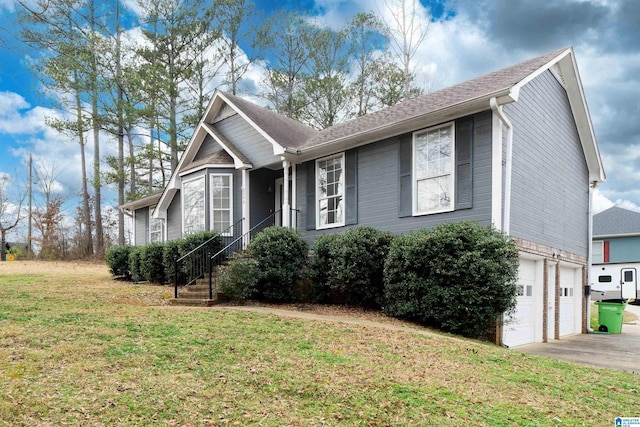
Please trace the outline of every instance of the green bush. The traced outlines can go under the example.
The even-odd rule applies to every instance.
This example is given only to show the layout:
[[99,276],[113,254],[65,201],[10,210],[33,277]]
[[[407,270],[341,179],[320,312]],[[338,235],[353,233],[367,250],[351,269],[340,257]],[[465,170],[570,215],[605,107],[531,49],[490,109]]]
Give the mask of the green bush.
[[131,278],[134,282],[138,282],[144,280],[144,277],[142,273],[141,267],[142,251],[142,247],[132,247],[129,253],[129,269]]
[[331,268],[337,260],[337,255],[339,251],[339,244],[341,240],[341,235],[337,234],[324,234],[315,238],[312,248],[313,256],[311,260],[310,271],[311,284],[310,287],[310,297],[313,302],[328,303],[333,302],[331,288],[330,289]]
[[220,290],[224,293],[226,298],[233,300],[239,300],[241,301],[250,299],[257,295],[258,289],[258,283],[260,279],[260,269],[257,261],[245,253],[236,253],[231,256],[227,264],[218,267],[218,273],[220,281]]
[[282,227],[268,227],[259,233],[253,240],[248,248],[249,253],[257,262],[261,273],[258,285],[258,296],[268,301],[281,302],[289,302],[295,300],[296,292],[296,280],[300,278],[302,269],[306,266],[307,260],[308,246],[296,231]]
[[389,315],[412,320],[465,336],[486,337],[499,315],[512,313],[516,304],[516,282],[518,266],[518,251],[512,240],[492,227],[483,227],[471,222],[460,222],[440,225],[430,230],[397,237],[391,245],[384,272],[385,291],[384,311]]
[[129,254],[132,247],[128,245],[123,245],[119,246],[111,246],[107,251],[105,255],[105,260],[111,274],[115,277],[123,277],[129,279],[131,278],[129,267]]
[[379,307],[383,299],[384,285],[383,278],[384,264],[393,237],[390,233],[382,232],[371,227],[361,226],[349,230],[343,235],[322,236],[314,242],[314,255],[312,270],[312,276],[315,282],[312,289],[314,295],[324,296],[330,295],[330,302],[341,302],[351,305],[373,307]]
[[154,283],[164,284],[166,281],[165,267],[163,258],[164,248],[165,246],[161,243],[151,243],[141,247],[140,264],[140,272],[143,278],[148,281]]
[[175,279],[175,263],[176,259],[180,257],[180,246],[178,240],[172,240],[174,241],[165,242],[163,249],[163,262],[165,269],[165,277],[168,282],[174,283]]

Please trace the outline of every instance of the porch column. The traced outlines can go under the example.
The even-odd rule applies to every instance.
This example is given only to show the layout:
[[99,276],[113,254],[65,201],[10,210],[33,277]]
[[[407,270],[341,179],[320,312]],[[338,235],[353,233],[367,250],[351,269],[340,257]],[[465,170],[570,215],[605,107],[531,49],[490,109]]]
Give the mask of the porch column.
[[282,223],[283,227],[290,228],[291,224],[290,206],[289,201],[289,169],[290,163],[287,159],[283,159],[284,179],[283,189],[282,214]]
[[[244,219],[242,222],[242,234],[243,236],[248,234],[251,228],[250,219],[250,188],[249,169],[241,169],[242,177],[242,218]],[[243,248],[245,249],[249,242],[247,237],[243,243]]]
[[297,229],[297,220],[298,216],[297,205],[297,167],[296,163],[291,163],[292,182],[291,189],[292,193],[291,197],[292,219],[291,227],[294,229]]

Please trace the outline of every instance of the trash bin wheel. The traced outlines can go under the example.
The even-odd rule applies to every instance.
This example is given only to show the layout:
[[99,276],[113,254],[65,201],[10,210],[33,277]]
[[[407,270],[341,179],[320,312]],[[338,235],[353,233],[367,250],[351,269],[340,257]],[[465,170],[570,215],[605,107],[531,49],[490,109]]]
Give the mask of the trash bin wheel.
[[598,331],[601,332],[608,332],[608,327],[605,325],[600,325]]

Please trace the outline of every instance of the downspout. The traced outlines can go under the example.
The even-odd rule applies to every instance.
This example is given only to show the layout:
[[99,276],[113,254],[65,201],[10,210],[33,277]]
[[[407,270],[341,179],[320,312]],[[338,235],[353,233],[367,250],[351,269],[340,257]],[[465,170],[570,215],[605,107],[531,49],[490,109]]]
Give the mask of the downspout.
[[507,140],[505,166],[505,178],[504,189],[505,193],[504,197],[503,218],[503,232],[508,235],[510,232],[510,216],[511,194],[512,172],[512,160],[513,138],[513,128],[512,124],[502,111],[502,106],[499,106],[495,97],[490,99],[490,104],[491,108],[498,118],[505,126],[507,129]]
[[[596,180],[589,184],[589,194],[588,217],[588,229],[587,274],[587,286],[591,287],[591,272],[592,260],[593,238],[593,195],[598,183]],[[588,295],[585,295],[586,301],[586,327],[587,333],[594,332],[590,325],[591,298],[589,291]],[[587,293],[585,287],[585,294]]]

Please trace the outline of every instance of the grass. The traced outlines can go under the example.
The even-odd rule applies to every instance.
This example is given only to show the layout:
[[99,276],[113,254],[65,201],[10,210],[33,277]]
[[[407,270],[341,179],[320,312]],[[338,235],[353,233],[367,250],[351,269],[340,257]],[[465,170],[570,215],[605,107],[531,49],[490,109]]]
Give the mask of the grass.
[[0,425],[22,426],[177,425],[183,426],[234,425],[294,426],[485,425],[489,426],[610,425],[616,416],[634,416],[640,390],[637,376],[621,372],[597,369],[511,351],[488,344],[446,336],[427,336],[409,331],[394,331],[368,326],[293,319],[264,314],[217,309],[172,308],[163,304],[171,294],[170,288],[111,281],[104,266],[79,265],[34,269],[26,262],[25,272],[0,270]]

